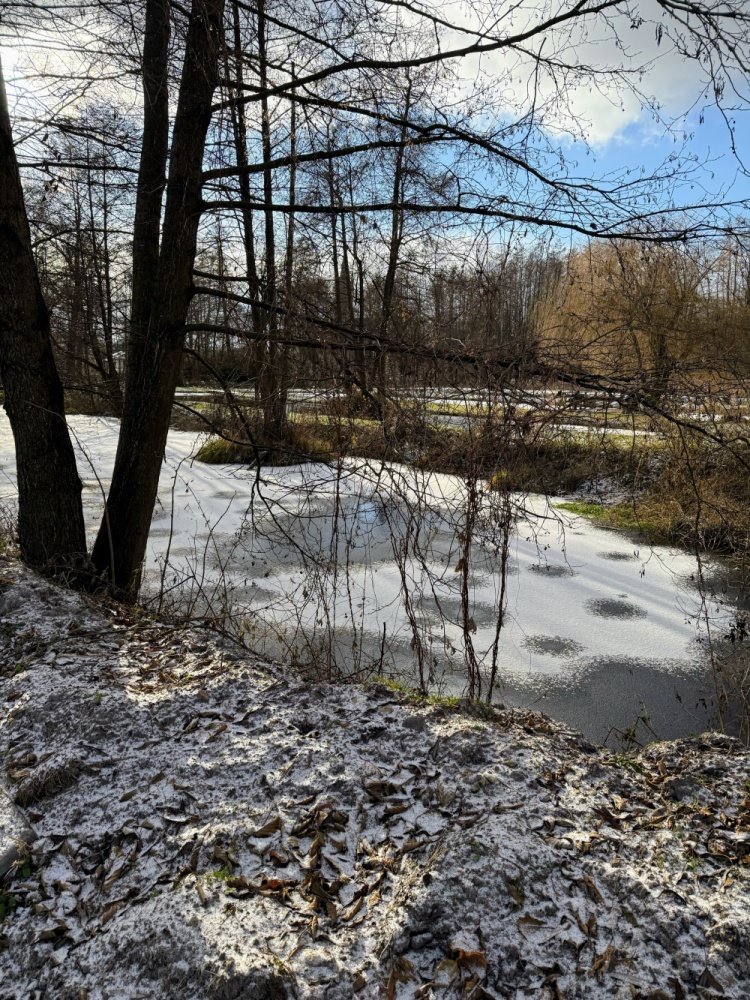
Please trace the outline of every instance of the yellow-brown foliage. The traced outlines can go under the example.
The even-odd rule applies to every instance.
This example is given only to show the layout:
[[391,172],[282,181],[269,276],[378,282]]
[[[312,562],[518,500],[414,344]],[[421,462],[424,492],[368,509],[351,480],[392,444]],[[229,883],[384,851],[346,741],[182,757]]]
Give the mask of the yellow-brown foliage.
[[673,372],[688,369],[695,371],[727,367],[746,355],[745,342],[749,309],[721,286],[725,272],[725,251],[714,253],[674,244],[659,245],[618,241],[595,243],[571,253],[566,270],[552,295],[538,308],[537,329],[541,349],[546,359],[597,373],[627,377],[643,376],[654,385],[665,387]]

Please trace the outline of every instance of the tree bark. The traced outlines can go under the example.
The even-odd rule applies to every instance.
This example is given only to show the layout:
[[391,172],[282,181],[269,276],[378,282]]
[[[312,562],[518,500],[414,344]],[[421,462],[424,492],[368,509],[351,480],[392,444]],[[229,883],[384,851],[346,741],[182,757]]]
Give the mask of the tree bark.
[[162,240],[147,336],[140,350],[140,378],[126,385],[122,422],[110,493],[92,556],[97,570],[108,579],[111,590],[122,599],[133,600],[137,596],[179,371],[185,334],[185,324],[193,287],[192,277],[202,205],[202,164],[207,131],[210,123],[212,97],[217,84],[219,47],[221,43],[224,0],[193,0],[172,142]]
[[147,0],[142,63],[144,107],[144,121],[133,228],[132,283],[130,325],[126,353],[125,381],[136,391],[141,378],[141,366],[144,356],[152,306],[154,302],[159,260],[159,243],[163,193],[165,188],[169,133],[169,97],[168,74],[170,38],[170,0]]
[[[263,365],[265,352],[259,335],[262,331],[262,314],[258,305],[262,300],[262,292],[256,264],[254,231],[252,210],[246,205],[251,199],[247,135],[246,106],[240,99],[244,87],[242,43],[240,25],[240,13],[238,0],[233,0],[232,6],[235,85],[234,92],[236,99],[231,106],[232,131],[237,165],[240,169],[239,180],[240,196],[243,203],[241,210],[243,241],[245,254],[249,295],[253,302],[251,309],[251,320],[254,333],[259,336],[254,351],[254,363],[259,372]],[[227,58],[227,77],[229,80],[228,63]]]
[[[407,145],[407,123],[411,107],[412,84],[409,79],[405,100],[405,107],[396,156],[394,171],[391,220],[388,263],[384,281],[379,336],[385,339],[393,322],[393,305],[400,251],[403,240],[404,220],[404,210],[401,206],[404,194],[404,163]],[[382,351],[376,361],[374,377],[374,383],[381,411],[380,416],[382,420],[387,396],[386,388],[387,376],[387,353]]]
[[261,116],[261,138],[263,158],[264,224],[265,248],[265,279],[263,283],[263,301],[266,306],[264,321],[267,334],[266,353],[260,379],[260,388],[264,436],[271,445],[283,439],[286,420],[286,402],[282,376],[279,366],[279,349],[276,342],[277,318],[274,310],[277,296],[276,248],[275,241],[273,202],[272,142],[269,104],[267,95],[268,85],[268,61],[266,33],[265,0],[257,0],[256,6]]
[[0,376],[4,389],[4,403],[15,441],[19,500],[18,529],[21,558],[32,567],[54,574],[80,566],[86,559],[86,541],[81,499],[81,485],[64,413],[63,391],[52,353],[48,310],[43,298],[36,265],[32,254],[30,232],[13,141],[5,85],[0,64]]

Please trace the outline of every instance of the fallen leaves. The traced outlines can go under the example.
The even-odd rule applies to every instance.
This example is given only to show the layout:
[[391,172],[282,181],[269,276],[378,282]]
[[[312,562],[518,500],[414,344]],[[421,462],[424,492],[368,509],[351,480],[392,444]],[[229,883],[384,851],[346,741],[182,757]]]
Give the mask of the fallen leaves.
[[[55,666],[55,681],[70,685],[53,694],[68,712],[84,707],[68,730],[63,715],[53,732],[33,713],[16,726],[4,759],[18,785],[64,761],[81,760],[80,784],[41,799],[34,816],[40,832],[32,869],[14,878],[19,902],[0,942],[22,988],[28,984],[20,964],[31,948],[44,961],[83,941],[94,957],[114,955],[127,930],[161,912],[178,925],[187,915],[207,941],[215,930],[246,959],[264,938],[299,979],[299,993],[321,994],[339,965],[349,972],[352,995],[487,1000],[513,990],[518,997],[603,996],[615,981],[645,1000],[686,1000],[685,984],[731,996],[732,937],[747,912],[750,798],[742,779],[742,760],[725,767],[726,749],[707,750],[690,764],[690,744],[656,747],[638,758],[638,768],[622,768],[535,713],[507,712],[491,727],[460,714],[420,709],[428,728],[404,726],[398,701],[387,691],[389,715],[371,689],[322,686],[299,690],[257,668],[251,684],[219,673],[220,654],[171,656],[167,633],[155,630],[143,660],[112,669],[92,639],[87,663]],[[88,732],[92,692],[105,687],[111,730]],[[681,770],[706,763],[714,767],[683,799]],[[705,971],[706,952],[694,943],[730,928]],[[651,943],[673,943],[676,956],[665,963]],[[640,955],[664,976],[654,983],[638,966]],[[304,714],[314,739],[294,727]]]
[[259,838],[263,839],[271,837],[282,829],[282,821],[280,815],[276,815],[250,834],[250,838]]

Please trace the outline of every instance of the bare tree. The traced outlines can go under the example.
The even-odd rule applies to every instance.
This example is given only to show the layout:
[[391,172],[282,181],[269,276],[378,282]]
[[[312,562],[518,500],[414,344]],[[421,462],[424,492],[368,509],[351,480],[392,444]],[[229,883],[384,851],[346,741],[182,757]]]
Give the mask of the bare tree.
[[[192,295],[197,235],[202,208],[201,184],[204,144],[211,117],[211,103],[218,78],[218,63],[222,37],[223,0],[194,0],[188,27],[169,165],[166,203],[156,275],[151,287],[148,329],[141,349],[136,347],[130,373],[126,386],[120,437],[104,518],[92,554],[94,565],[115,592],[132,599],[137,594],[181,360],[187,314]],[[153,247],[155,205],[146,220],[151,234],[145,245]],[[160,59],[161,87],[166,87],[164,64]],[[160,157],[163,144],[156,144]],[[163,42],[156,50],[163,53]]]
[[55,572],[82,566],[87,552],[81,500],[81,486],[63,409],[63,391],[52,353],[48,310],[44,302],[32,250],[28,223],[13,141],[5,84],[0,64],[0,374],[4,389],[4,403],[15,438],[19,500],[19,539],[22,558],[32,566]]

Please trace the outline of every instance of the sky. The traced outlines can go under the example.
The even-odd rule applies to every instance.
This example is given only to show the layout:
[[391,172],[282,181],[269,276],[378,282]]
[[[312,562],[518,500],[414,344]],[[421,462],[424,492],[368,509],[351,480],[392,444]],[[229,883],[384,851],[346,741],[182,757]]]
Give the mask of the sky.
[[[501,51],[463,59],[458,69],[457,93],[468,97],[480,80],[493,102],[495,113],[513,116],[528,105],[531,92],[539,104],[540,118],[553,147],[561,152],[570,174],[601,179],[613,178],[629,171],[631,179],[670,168],[670,158],[681,158],[681,178],[671,190],[675,201],[686,204],[750,200],[750,106],[746,88],[725,101],[725,115],[717,109],[700,62],[681,53],[661,29],[665,22],[657,0],[633,0],[630,7],[638,13],[638,20],[619,11],[607,22],[544,33],[544,45],[533,39],[526,53]],[[514,5],[492,0],[438,0],[424,5],[424,10],[440,13],[457,28],[444,33],[443,46],[464,45],[472,39],[471,31],[481,29],[497,36],[525,29],[541,17],[570,7],[569,0],[518,0]],[[540,54],[574,65],[587,65],[606,72],[615,68],[640,72],[632,78],[641,95],[633,93],[620,79],[598,85],[577,73],[564,76],[563,99],[558,99],[552,72],[537,74],[531,54]],[[12,86],[24,87],[16,52],[6,45],[1,48],[6,77]],[[399,14],[407,20],[416,16],[408,10]]]
[[[674,194],[681,203],[750,199],[750,88],[746,79],[727,76],[720,110],[704,61],[685,53],[685,40],[674,37],[674,23],[666,18],[657,0],[634,0],[621,6],[609,18],[546,33],[527,45],[529,58],[502,51],[465,61],[463,72],[467,88],[478,72],[491,88],[494,81],[507,92],[509,115],[533,94],[543,113],[548,134],[562,153],[572,173],[597,178],[655,173],[679,158],[685,175]],[[518,31],[572,6],[564,0],[519,0],[514,4],[499,4],[486,0],[448,0],[442,7],[456,23],[470,28],[488,27],[499,11],[513,11],[501,18],[495,32]],[[556,59],[568,66],[588,66],[603,73],[621,69],[623,76],[596,84],[583,73],[539,72],[531,55]],[[738,28],[741,55],[748,54],[750,30]],[[743,0],[726,0],[746,10]]]

